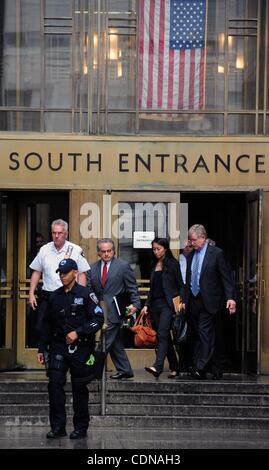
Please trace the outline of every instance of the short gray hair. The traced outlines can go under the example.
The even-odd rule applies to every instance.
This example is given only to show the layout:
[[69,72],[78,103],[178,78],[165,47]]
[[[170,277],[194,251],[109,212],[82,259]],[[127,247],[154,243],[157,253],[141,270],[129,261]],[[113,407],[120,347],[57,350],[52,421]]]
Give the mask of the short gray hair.
[[64,231],[68,232],[68,223],[62,219],[58,219],[54,220],[51,224],[51,230],[54,225],[60,225],[64,227]]
[[101,244],[106,243],[110,243],[112,246],[113,251],[115,252],[115,245],[114,241],[110,238],[101,238],[103,239],[98,239],[97,242],[97,252],[101,251],[100,250],[100,248]]
[[189,238],[194,233],[199,237],[204,237],[205,239],[207,238],[207,234],[206,230],[204,226],[200,224],[195,224],[189,228],[188,234]]

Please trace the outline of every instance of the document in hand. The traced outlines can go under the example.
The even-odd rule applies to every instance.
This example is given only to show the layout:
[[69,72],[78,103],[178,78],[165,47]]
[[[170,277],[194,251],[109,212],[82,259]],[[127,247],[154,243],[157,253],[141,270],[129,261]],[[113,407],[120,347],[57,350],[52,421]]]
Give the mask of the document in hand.
[[181,307],[181,302],[182,304],[181,297],[179,296],[177,296],[173,298],[173,302],[175,313],[178,313],[180,311]]
[[129,294],[127,292],[123,292],[123,293],[117,295],[113,297],[113,301],[115,305],[118,315],[124,317],[126,314],[126,307],[130,305],[131,301],[130,300]]

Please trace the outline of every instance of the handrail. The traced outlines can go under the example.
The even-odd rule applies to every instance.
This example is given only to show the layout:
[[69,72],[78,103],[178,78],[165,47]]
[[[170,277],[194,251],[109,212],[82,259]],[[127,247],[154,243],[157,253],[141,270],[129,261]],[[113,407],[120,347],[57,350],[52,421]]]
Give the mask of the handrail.
[[[101,343],[102,351],[106,353],[106,342],[105,333],[107,328],[107,324],[108,310],[106,301],[102,300],[101,302],[100,300],[100,305],[103,311],[104,315],[104,323],[101,332]],[[105,360],[105,364],[103,370],[101,382],[101,415],[104,416],[106,415],[106,366],[107,360]]]

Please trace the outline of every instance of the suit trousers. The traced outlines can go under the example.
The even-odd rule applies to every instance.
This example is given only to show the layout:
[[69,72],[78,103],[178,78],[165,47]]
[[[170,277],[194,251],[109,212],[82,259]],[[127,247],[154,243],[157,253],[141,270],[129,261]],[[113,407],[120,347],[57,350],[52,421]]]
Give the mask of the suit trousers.
[[200,292],[196,297],[191,294],[189,308],[189,323],[191,330],[190,334],[191,334],[193,341],[193,359],[194,367],[198,370],[208,370],[210,366],[214,354],[215,344],[215,332],[217,315],[207,311],[204,305]]
[[152,306],[150,306],[150,313],[153,323],[157,330],[158,339],[158,343],[156,351],[156,358],[154,366],[159,374],[163,371],[164,362],[166,355],[169,363],[170,370],[175,371],[179,370],[179,366],[175,350],[172,342],[171,335],[170,331],[173,314],[173,310],[169,307],[164,299],[158,299],[153,302]]
[[106,347],[106,352],[110,354],[113,363],[117,371],[128,375],[132,375],[133,371],[125,350],[122,339],[120,334],[121,330],[121,323],[112,323],[108,321],[108,324],[105,335]]

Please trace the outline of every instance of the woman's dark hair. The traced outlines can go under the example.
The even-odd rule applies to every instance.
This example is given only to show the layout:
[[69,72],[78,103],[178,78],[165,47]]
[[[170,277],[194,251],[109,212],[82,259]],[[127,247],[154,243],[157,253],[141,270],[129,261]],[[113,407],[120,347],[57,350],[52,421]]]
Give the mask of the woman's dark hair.
[[[169,246],[169,242],[166,238],[162,238],[156,237],[155,238],[151,243],[153,249],[153,244],[155,243],[165,248],[166,251],[164,260],[163,261],[163,266],[165,269],[167,265],[166,260],[172,260],[177,262],[177,261],[172,252]],[[153,266],[157,265],[157,261],[158,261],[153,252]]]

